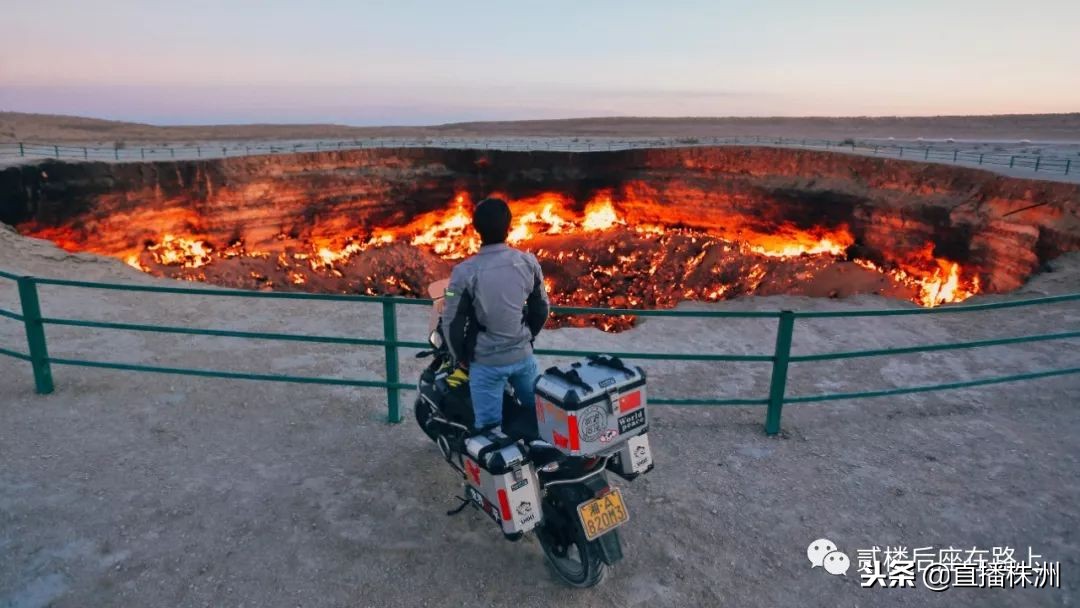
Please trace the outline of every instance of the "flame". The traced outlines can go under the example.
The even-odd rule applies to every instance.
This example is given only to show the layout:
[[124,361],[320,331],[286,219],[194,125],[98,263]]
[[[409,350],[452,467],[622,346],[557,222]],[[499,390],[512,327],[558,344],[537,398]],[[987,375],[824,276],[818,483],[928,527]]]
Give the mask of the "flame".
[[[769,222],[767,216],[748,218],[718,210],[708,218],[665,204],[659,193],[629,186],[618,191],[600,190],[584,202],[554,191],[517,199],[494,193],[508,201],[513,218],[507,242],[533,252],[549,272],[558,269],[559,279],[544,279],[556,303],[579,306],[670,307],[685,299],[717,301],[764,290],[768,293],[813,277],[816,271],[847,258],[856,239],[846,225],[804,227],[785,222]],[[209,273],[214,281],[237,281],[256,288],[335,290],[372,294],[423,294],[424,277],[401,266],[401,257],[374,257],[362,266],[353,265],[353,257],[392,245],[409,255],[407,247],[418,248],[452,263],[477,252],[482,244],[472,225],[473,202],[468,193],[456,193],[446,208],[420,214],[404,225],[378,227],[367,234],[311,238],[298,242],[283,232],[275,240],[297,244],[271,244],[274,253],[247,248],[241,239],[220,247],[201,236],[167,231],[133,254],[130,248],[117,254],[131,267],[187,280],[206,280],[206,267],[219,260],[236,260],[241,269]],[[859,266],[886,276],[895,284],[911,289],[913,302],[930,307],[963,300],[981,291],[979,276],[954,261],[934,255],[933,243],[911,252],[884,252],[885,260],[853,259]],[[595,317],[586,322],[604,329],[629,328],[634,319]],[[46,236],[76,251],[78,236],[55,229]]]
[[450,212],[433,212],[420,217],[400,232],[417,232],[409,242],[414,246],[430,248],[436,254],[449,259],[460,259],[478,250],[480,245],[479,237],[472,230],[471,211],[467,208],[472,206],[468,196],[464,194],[458,194],[455,198],[455,205]]
[[144,266],[141,262],[138,254],[130,254],[125,257],[125,263],[135,269],[145,272],[150,272],[150,268]]
[[294,259],[301,260],[307,260],[313,271],[323,269],[334,271],[336,265],[346,261],[353,256],[368,249],[388,244],[395,240],[394,234],[381,231],[372,235],[365,241],[353,239],[347,239],[344,247],[335,250],[328,245],[321,246],[313,245],[311,255],[300,253],[294,254]]
[[198,268],[208,265],[212,260],[212,248],[202,240],[197,240],[176,236],[172,234],[165,234],[158,243],[147,248],[156,263],[166,266],[182,266],[188,268]]
[[833,231],[819,230],[813,233],[799,230],[791,227],[782,227],[776,234],[756,238],[748,247],[752,252],[771,257],[792,257],[802,255],[819,255],[826,254],[836,256],[843,256],[848,247],[854,244],[854,238],[846,229]]
[[617,215],[608,194],[603,194],[587,205],[584,221],[582,223],[582,228],[587,231],[596,231],[609,229],[617,224],[626,224]]
[[[608,193],[600,193],[586,205],[584,215],[570,211],[573,200],[559,193],[549,192],[525,199],[507,200],[514,218],[507,239],[508,244],[520,244],[540,236],[605,230],[625,222],[619,218]],[[440,257],[451,260],[461,259],[478,251],[481,245],[479,237],[472,229],[471,202],[466,194],[457,194],[450,210],[426,214],[394,232],[411,236],[408,241],[413,245],[427,248]]]
[[982,291],[978,274],[967,275],[958,263],[933,255],[934,246],[930,242],[921,249],[904,257],[895,267],[883,267],[868,260],[856,259],[855,263],[865,268],[889,275],[898,282],[913,288],[916,292],[915,302],[925,307],[935,307],[942,304],[960,302]]

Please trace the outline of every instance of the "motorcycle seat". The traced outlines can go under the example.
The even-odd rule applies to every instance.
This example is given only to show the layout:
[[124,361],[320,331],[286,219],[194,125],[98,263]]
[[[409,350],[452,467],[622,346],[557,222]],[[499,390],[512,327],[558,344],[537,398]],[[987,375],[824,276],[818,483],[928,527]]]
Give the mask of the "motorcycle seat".
[[505,434],[517,440],[529,441],[539,438],[538,426],[534,408],[519,405],[516,401],[508,398],[504,400],[502,429]]

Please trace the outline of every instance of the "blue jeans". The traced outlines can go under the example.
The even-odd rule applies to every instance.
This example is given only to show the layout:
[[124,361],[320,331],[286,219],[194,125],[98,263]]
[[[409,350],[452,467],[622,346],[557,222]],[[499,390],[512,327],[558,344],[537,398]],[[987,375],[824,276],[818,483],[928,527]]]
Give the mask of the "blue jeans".
[[530,408],[534,407],[535,398],[534,394],[535,382],[539,375],[538,365],[534,356],[530,355],[523,360],[512,364],[496,366],[472,363],[469,368],[469,386],[475,417],[474,427],[478,429],[493,424],[501,424],[504,386],[509,382],[522,406]]

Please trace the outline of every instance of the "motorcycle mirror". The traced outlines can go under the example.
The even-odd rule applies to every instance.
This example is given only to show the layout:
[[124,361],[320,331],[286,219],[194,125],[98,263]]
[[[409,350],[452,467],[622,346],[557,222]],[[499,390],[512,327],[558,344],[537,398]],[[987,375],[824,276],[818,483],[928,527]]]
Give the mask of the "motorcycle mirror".
[[440,348],[443,344],[443,339],[439,331],[436,329],[431,332],[428,340],[431,345],[436,348]]

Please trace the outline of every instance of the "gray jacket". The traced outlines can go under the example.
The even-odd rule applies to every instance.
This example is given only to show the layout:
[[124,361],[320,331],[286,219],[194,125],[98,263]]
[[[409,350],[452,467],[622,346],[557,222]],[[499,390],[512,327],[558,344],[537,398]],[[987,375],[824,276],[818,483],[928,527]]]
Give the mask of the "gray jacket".
[[479,252],[454,267],[445,295],[445,307],[441,317],[444,336],[455,359],[489,365],[505,365],[520,362],[532,353],[532,340],[541,330],[549,312],[549,303],[540,266],[535,256],[500,243],[481,247]]

